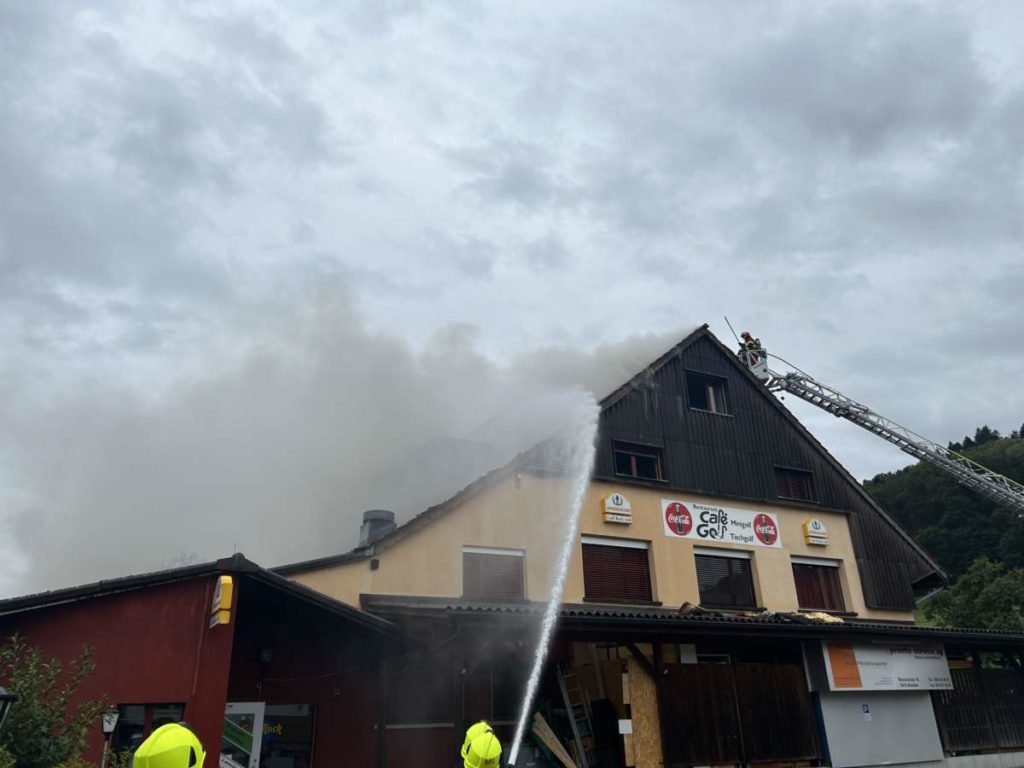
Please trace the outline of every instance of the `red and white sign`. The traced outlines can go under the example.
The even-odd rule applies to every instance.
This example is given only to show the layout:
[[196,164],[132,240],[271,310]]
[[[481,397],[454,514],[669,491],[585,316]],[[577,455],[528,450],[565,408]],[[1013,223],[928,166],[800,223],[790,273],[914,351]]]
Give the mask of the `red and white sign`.
[[671,538],[687,538],[720,543],[777,548],[782,547],[779,523],[777,517],[770,513],[724,507],[683,500],[661,499],[665,535]]

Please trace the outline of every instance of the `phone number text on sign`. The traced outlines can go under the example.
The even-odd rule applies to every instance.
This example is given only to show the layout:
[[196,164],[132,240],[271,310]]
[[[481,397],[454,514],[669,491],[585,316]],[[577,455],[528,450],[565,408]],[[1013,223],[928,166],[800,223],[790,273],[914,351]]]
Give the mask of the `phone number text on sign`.
[[777,517],[770,513],[716,506],[682,500],[661,499],[665,535],[671,538],[688,538],[711,542],[781,548],[780,528]]

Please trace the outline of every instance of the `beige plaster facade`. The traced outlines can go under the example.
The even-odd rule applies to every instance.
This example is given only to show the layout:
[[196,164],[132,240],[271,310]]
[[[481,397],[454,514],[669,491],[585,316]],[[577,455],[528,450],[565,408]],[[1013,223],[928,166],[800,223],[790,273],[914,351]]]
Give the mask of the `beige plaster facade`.
[[[845,514],[704,496],[658,488],[595,481],[591,485],[580,517],[580,534],[648,542],[655,600],[668,607],[700,602],[694,558],[694,546],[741,550],[750,554],[758,605],[773,611],[797,611],[798,607],[791,557],[811,557],[838,561],[847,610],[863,618],[910,621],[913,614],[869,609],[865,604]],[[501,478],[379,552],[375,569],[368,560],[358,560],[293,575],[292,579],[355,606],[361,593],[460,598],[462,594],[462,547],[471,546],[523,551],[527,599],[538,601],[547,600],[564,531],[568,490],[564,480],[523,473]],[[711,504],[776,515],[779,523],[781,548],[730,545],[667,536],[663,526],[662,499]],[[562,602],[578,603],[584,600],[582,550],[577,537]],[[603,499],[614,492],[624,495],[633,507],[629,525],[604,522]],[[801,525],[812,516],[822,520],[828,529],[829,543],[825,546],[805,544]]]

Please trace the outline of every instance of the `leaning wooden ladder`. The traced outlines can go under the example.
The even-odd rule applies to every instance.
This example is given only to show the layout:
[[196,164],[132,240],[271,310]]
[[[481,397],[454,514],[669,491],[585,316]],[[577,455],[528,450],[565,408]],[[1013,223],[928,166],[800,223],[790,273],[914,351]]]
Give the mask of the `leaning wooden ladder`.
[[589,702],[586,692],[581,686],[575,673],[569,667],[558,665],[558,679],[561,692],[569,718],[576,749],[576,755],[580,768],[591,768],[595,765],[594,744],[594,737]]

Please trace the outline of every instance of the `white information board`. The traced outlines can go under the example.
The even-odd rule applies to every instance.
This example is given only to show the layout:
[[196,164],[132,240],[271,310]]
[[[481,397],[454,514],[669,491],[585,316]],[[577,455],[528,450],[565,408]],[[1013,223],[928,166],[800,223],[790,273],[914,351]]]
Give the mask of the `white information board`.
[[822,641],[823,651],[830,690],[837,691],[932,690],[953,689],[953,682],[942,645],[892,645]]

